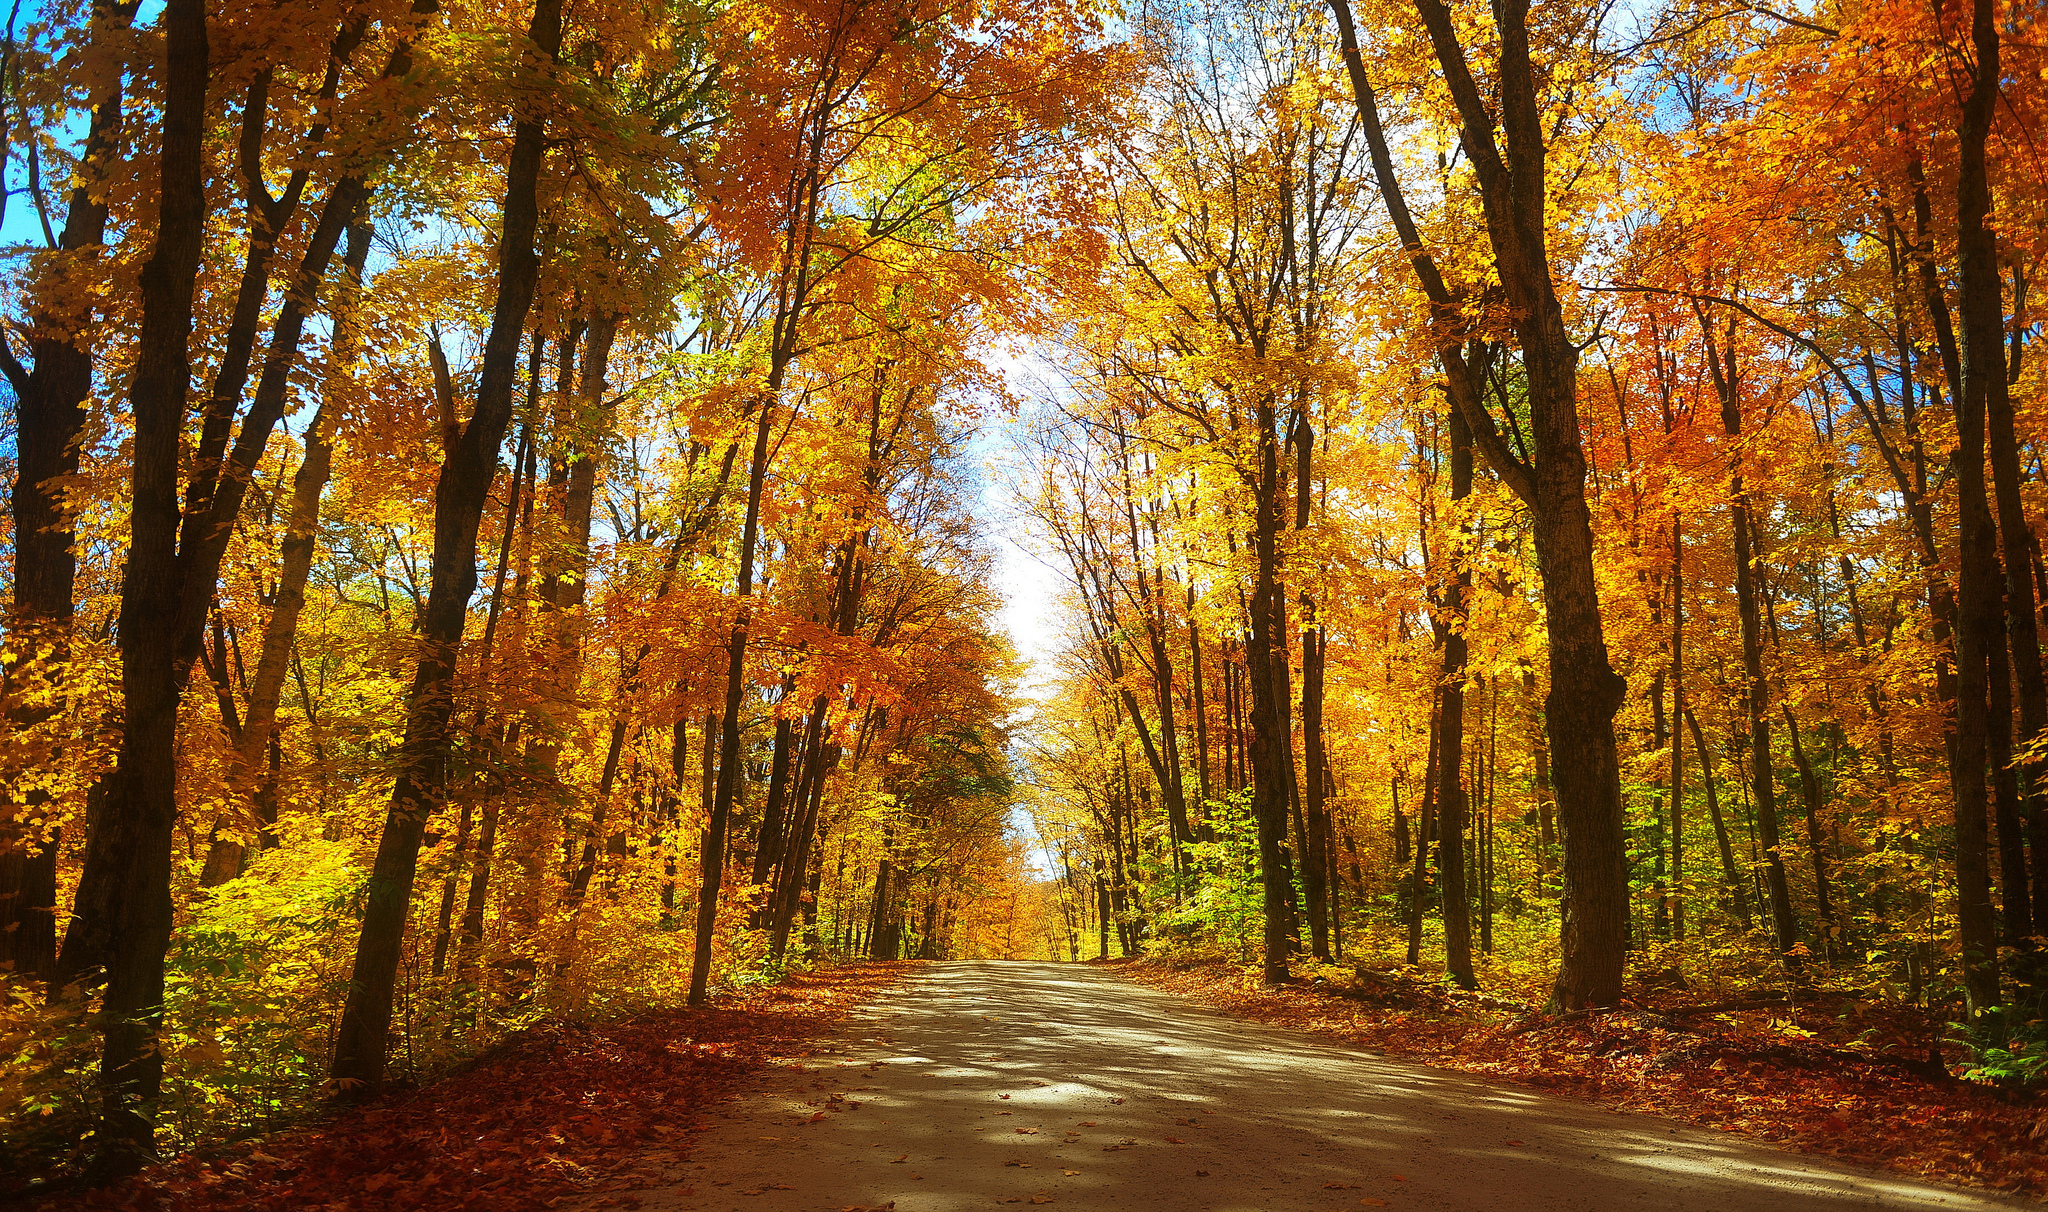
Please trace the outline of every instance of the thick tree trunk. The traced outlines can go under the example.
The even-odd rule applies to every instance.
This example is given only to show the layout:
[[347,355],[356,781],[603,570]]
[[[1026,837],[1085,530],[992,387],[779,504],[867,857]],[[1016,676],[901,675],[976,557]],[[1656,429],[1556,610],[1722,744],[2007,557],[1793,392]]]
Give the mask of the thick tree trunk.
[[1995,0],[1974,0],[1972,34],[1977,65],[1958,131],[1958,295],[1961,383],[1957,398],[1958,450],[1953,464],[1961,510],[1961,555],[1958,588],[1958,693],[1954,783],[1959,932],[1964,981],[1970,1015],[1979,1015],[2000,1000],[1995,920],[1991,908],[1985,790],[1987,673],[1999,635],[1999,573],[1992,519],[1984,490],[1986,424],[2005,430],[1992,441],[1994,462],[2009,462],[2012,483],[2000,493],[2001,512],[2010,501],[2005,545],[2011,565],[2003,585],[2013,596],[2005,622],[2019,661],[2023,735],[2036,736],[2044,724],[2038,644],[2025,642],[2034,627],[2032,594],[2024,555],[2027,526],[2020,504],[2004,345],[2005,325],[1996,233],[1986,222],[1993,205],[1985,150],[2000,90],[2001,59]]
[[[141,596],[131,605],[124,576],[123,644],[124,687],[132,667],[138,682],[125,710],[131,722],[108,794],[104,840],[89,836],[73,916],[58,963],[59,984],[98,966],[114,967],[116,949],[133,958],[137,948],[151,946],[149,931],[127,929],[121,921],[133,896],[161,896],[168,905],[169,835],[175,815],[175,706],[204,643],[220,567],[239,511],[274,428],[292,402],[291,381],[298,345],[339,241],[369,198],[369,176],[377,162],[359,165],[334,183],[278,309],[258,385],[230,450],[224,430],[203,423],[182,510],[177,506],[177,460],[184,427],[190,356],[177,358],[177,401],[155,394],[172,390],[168,365],[137,373],[151,406],[137,410],[135,544],[127,576],[140,577]],[[410,43],[402,38],[386,66],[385,78],[401,78],[411,71]],[[184,283],[179,310],[177,348],[184,351],[190,331],[191,287]],[[162,193],[168,205],[193,169],[180,161],[166,172]],[[169,54],[178,73],[189,69],[191,47]],[[173,531],[166,549],[158,550],[164,508]],[[414,16],[433,11],[433,0],[415,0]],[[140,966],[161,973],[161,954]],[[175,402],[176,414],[155,414]],[[204,196],[191,204],[204,212]],[[155,498],[168,492],[168,506]]]
[[[31,368],[22,367],[5,341],[0,339],[0,363],[16,396],[16,479],[11,496],[14,530],[14,596],[7,651],[0,659],[10,730],[18,734],[56,720],[61,713],[75,586],[74,526],[59,485],[79,472],[81,439],[92,382],[94,315],[67,301],[87,296],[61,289],[65,280],[90,277],[106,235],[109,206],[98,195],[121,136],[125,65],[115,64],[105,84],[94,93],[78,181],[70,194],[63,232],[57,243],[61,269],[30,284],[36,297],[28,327]],[[49,976],[55,968],[58,831],[44,820],[52,800],[43,788],[34,786],[8,807],[8,818],[0,830],[0,965],[23,977]],[[88,54],[100,59],[132,21],[140,0],[98,1],[92,10]]]
[[[421,658],[407,698],[407,726],[394,787],[369,882],[350,986],[337,1034],[331,1074],[341,1092],[372,1090],[382,1083],[395,986],[425,823],[445,797],[457,657],[476,580],[477,534],[511,416],[522,334],[536,290],[540,261],[535,245],[538,216],[538,183],[545,154],[544,120],[535,113],[517,116],[508,164],[499,253],[499,279],[491,326],[484,346],[474,412],[445,453],[436,488],[432,582],[418,631]],[[551,61],[559,52],[562,30],[561,0],[537,0],[527,37],[538,56]]]
[[[1468,644],[1464,633],[1472,576],[1463,538],[1449,552],[1455,572],[1445,586],[1442,614],[1433,622],[1442,659],[1439,679],[1438,806],[1439,827],[1438,866],[1441,874],[1447,974],[1463,989],[1476,989],[1478,984],[1473,965],[1470,904],[1463,839],[1468,820],[1467,795],[1463,780],[1464,695]],[[1470,428],[1460,413],[1453,411],[1448,418],[1453,510],[1461,509],[1473,491],[1473,461]]]
[[78,909],[59,969],[66,984],[93,968],[103,969],[105,1040],[98,1083],[101,1102],[93,1168],[101,1178],[127,1174],[151,1160],[164,1059],[157,1037],[163,1015],[164,961],[173,915],[169,878],[176,804],[177,616],[183,589],[177,542],[179,453],[190,383],[190,351],[196,278],[203,250],[206,212],[204,145],[209,52],[204,0],[169,0],[160,19],[165,38],[161,172],[156,242],[141,275],[142,321],[129,398],[134,419],[131,542],[122,588],[118,636],[122,662],[124,739],[106,803],[91,829]]
[[1285,700],[1280,697],[1281,676],[1272,666],[1287,659],[1274,631],[1278,593],[1279,466],[1272,405],[1269,397],[1259,405],[1260,461],[1254,479],[1254,525],[1255,585],[1249,608],[1250,622],[1247,650],[1252,696],[1251,727],[1252,808],[1257,831],[1264,915],[1262,970],[1266,984],[1281,984],[1288,979],[1293,898],[1286,849],[1292,761]]
[[1619,999],[1629,931],[1626,844],[1613,720],[1627,690],[1610,665],[1601,624],[1590,515],[1585,496],[1586,466],[1576,407],[1577,347],[1566,330],[1547,252],[1545,121],[1529,47],[1527,0],[1502,0],[1493,10],[1500,44],[1497,106],[1488,102],[1473,76],[1450,11],[1440,0],[1414,0],[1460,117],[1463,149],[1475,170],[1501,288],[1514,321],[1526,386],[1533,466],[1516,456],[1484,408],[1481,380],[1463,354],[1461,307],[1425,248],[1402,195],[1356,37],[1348,0],[1330,0],[1378,184],[1412,265],[1444,330],[1439,346],[1452,405],[1467,417],[1477,444],[1497,474],[1530,508],[1550,646],[1551,676],[1546,716],[1565,853],[1560,967],[1552,1002],[1565,1009],[1614,1004]]

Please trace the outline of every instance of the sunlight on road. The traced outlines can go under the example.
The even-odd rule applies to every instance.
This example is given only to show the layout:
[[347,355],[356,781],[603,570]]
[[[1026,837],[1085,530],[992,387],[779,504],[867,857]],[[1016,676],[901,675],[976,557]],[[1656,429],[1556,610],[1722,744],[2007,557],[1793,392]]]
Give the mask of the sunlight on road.
[[958,1212],[1014,1203],[1121,1212],[1329,1212],[1341,1208],[1547,1212],[1648,1208],[1660,1212],[1831,1212],[1853,1208],[1980,1209],[2008,1206],[1995,1198],[1866,1174],[1683,1125],[1487,1084],[1462,1074],[1408,1065],[1222,1017],[1092,968],[1044,963],[946,963],[927,966],[891,998],[854,1015],[822,1071],[814,1062],[736,1106],[704,1138],[672,1188],[652,1194],[645,1207],[682,1212],[895,1208],[895,1212]]

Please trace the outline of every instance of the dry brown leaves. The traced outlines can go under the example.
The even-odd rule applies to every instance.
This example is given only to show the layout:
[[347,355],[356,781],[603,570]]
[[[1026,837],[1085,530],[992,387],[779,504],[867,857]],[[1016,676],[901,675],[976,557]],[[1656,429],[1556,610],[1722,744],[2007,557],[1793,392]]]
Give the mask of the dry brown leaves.
[[[1151,962],[1117,963],[1120,974],[1245,1018],[1331,1037],[1384,1053],[1604,1103],[1618,1110],[1661,1116],[1739,1133],[1782,1146],[1935,1179],[2048,1196],[2048,1108],[2009,1103],[1983,1087],[1932,1081],[1873,1057],[1871,1064],[1842,1058],[1837,1049],[1800,1043],[1768,1028],[1769,1011],[1687,1019],[1682,1026],[1648,1014],[1618,1012],[1516,1032],[1511,1016],[1477,1016],[1423,995],[1407,1006],[1366,1005],[1334,986],[1265,988],[1229,965],[1176,966]],[[1798,1027],[1823,1039],[1842,1024],[1826,1014],[1796,1010]]]
[[704,1106],[733,1092],[741,1080],[773,1057],[801,1056],[852,1007],[903,978],[911,964],[847,964],[698,1009],[653,1013],[607,1023],[550,1022],[522,1034],[480,1062],[424,1089],[345,1112],[330,1122],[240,1146],[203,1160],[182,1158],[120,1187],[42,1204],[45,1209],[277,1212],[315,1207],[378,1212],[425,1208],[509,1212],[562,1207],[636,1207],[632,1191],[657,1181],[647,1168],[687,1148]]

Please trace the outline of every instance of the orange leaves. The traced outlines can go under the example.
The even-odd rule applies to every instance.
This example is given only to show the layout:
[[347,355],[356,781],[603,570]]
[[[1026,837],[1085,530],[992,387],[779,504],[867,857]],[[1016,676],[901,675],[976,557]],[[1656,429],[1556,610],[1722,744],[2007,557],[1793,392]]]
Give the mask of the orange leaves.
[[903,972],[876,965],[848,965],[695,1012],[667,1012],[598,1026],[553,1023],[534,1028],[488,1063],[420,1091],[349,1113],[331,1123],[202,1160],[186,1158],[88,1202],[87,1207],[126,1207],[145,1191],[194,1212],[231,1208],[262,1212],[341,1203],[375,1212],[423,1207],[498,1212],[545,1208],[582,1191],[630,1189],[642,1182],[637,1164],[643,1148],[674,1149],[697,1127],[696,1113],[773,1055],[803,1051],[849,1007],[899,979]]

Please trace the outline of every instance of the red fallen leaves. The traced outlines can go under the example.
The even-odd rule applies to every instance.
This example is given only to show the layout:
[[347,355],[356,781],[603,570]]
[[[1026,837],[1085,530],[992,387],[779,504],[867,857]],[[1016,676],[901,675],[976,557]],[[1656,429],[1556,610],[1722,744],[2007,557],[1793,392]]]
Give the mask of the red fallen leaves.
[[904,976],[907,966],[851,963],[696,1010],[661,1011],[608,1023],[549,1022],[523,1033],[469,1067],[432,1085],[342,1113],[336,1120],[202,1158],[182,1158],[114,1188],[42,1205],[46,1209],[199,1212],[275,1212],[333,1205],[361,1212],[461,1211],[528,1212],[549,1207],[569,1195],[611,1193],[621,1207],[638,1206],[627,1191],[654,1183],[636,1167],[644,1151],[686,1148],[699,1111],[773,1056],[800,1054],[848,1009]]
[[[1124,975],[1254,1020],[1325,1035],[1396,1056],[1595,1100],[1625,1110],[1720,1128],[1807,1152],[1822,1153],[1914,1174],[2006,1190],[2048,1195],[2048,1131],[2037,1135],[2037,1111],[2003,1102],[1987,1090],[1956,1083],[1936,1084],[1898,1068],[1846,1063],[1785,1046],[1780,1036],[1693,1019],[1694,1031],[1670,1031],[1649,1017],[1608,1014],[1514,1034],[1505,1022],[1488,1022],[1433,1005],[1392,1008],[1364,1005],[1328,989],[1292,986],[1279,990],[1248,986],[1228,965],[1176,966],[1130,960],[1115,966]],[[1799,1026],[1823,1038],[1840,1026],[1832,1016],[1799,1011]]]

